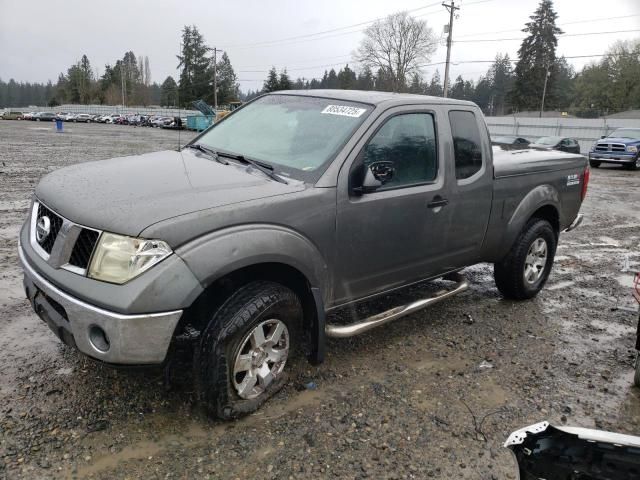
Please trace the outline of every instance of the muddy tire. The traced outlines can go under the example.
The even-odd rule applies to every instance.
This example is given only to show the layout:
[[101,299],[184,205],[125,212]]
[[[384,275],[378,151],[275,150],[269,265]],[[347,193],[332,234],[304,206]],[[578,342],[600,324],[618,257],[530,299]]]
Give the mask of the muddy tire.
[[589,163],[590,167],[595,168],[599,168],[601,164],[601,162],[600,161],[590,160]]
[[532,218],[526,225],[513,245],[510,251],[504,259],[494,265],[494,278],[499,291],[506,298],[520,300],[532,298],[540,291],[546,282],[552,267],[557,244],[557,235],[550,223],[546,220],[538,218]]
[[243,286],[229,297],[213,315],[203,333],[195,357],[196,380],[199,399],[209,414],[224,419],[236,418],[256,410],[286,383],[285,365],[292,352],[296,351],[298,329],[302,319],[302,308],[298,297],[289,289],[279,284],[265,281],[256,281]]

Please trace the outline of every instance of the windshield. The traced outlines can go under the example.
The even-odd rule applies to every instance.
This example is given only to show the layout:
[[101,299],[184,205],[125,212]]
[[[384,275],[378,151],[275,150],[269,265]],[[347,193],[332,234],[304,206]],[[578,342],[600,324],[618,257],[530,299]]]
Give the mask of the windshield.
[[640,129],[618,129],[611,133],[608,137],[615,138],[621,138],[640,139]]
[[196,141],[214,150],[242,155],[274,166],[275,173],[311,182],[316,181],[339,150],[372,110],[370,105],[341,100],[289,95],[268,95],[258,99],[230,115],[224,120],[207,131]]
[[561,139],[561,137],[543,137],[539,139],[534,143],[540,144],[547,145],[556,145]]

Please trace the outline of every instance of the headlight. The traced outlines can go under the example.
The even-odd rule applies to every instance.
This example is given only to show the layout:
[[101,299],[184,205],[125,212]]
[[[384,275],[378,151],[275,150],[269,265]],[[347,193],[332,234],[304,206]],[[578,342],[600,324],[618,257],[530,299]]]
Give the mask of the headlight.
[[633,153],[637,153],[638,151],[638,147],[636,146],[627,146],[626,148],[627,152]]
[[590,149],[591,152],[594,152],[596,147],[596,144],[593,144]]
[[112,283],[122,284],[139,275],[161,261],[172,253],[171,249],[165,242],[158,240],[148,240],[118,235],[104,232],[100,237],[88,270],[88,277]]

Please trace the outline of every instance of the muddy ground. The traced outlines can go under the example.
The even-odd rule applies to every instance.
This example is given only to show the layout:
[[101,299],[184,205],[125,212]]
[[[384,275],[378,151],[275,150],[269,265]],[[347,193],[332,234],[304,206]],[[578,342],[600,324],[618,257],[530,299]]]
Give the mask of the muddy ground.
[[[63,346],[32,312],[23,294],[16,241],[34,185],[46,172],[77,162],[176,147],[177,132],[109,125],[65,125],[65,134],[56,134],[50,124],[0,121],[0,478],[177,478],[426,478],[493,479],[514,478],[511,456],[500,446],[512,430],[545,419],[555,423],[640,434],[640,390],[632,387],[635,330],[638,314],[630,293],[631,275],[626,268],[640,268],[640,174],[609,166],[593,171],[588,199],[582,207],[587,219],[579,230],[563,235],[548,285],[536,299],[524,302],[502,301],[493,283],[491,265],[479,265],[466,270],[473,287],[456,298],[354,339],[329,341],[326,363],[315,368],[298,359],[286,388],[257,413],[239,421],[225,423],[207,419],[194,402],[188,369],[173,370],[173,381],[166,385],[162,370],[118,371],[95,364]],[[400,303],[405,296],[420,296],[428,285],[360,307],[360,313]],[[182,133],[183,144],[192,134]]]

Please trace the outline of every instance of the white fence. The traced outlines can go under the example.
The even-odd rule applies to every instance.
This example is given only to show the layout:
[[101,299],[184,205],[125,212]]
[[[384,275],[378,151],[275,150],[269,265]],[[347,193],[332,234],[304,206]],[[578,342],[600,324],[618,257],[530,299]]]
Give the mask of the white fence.
[[580,143],[581,152],[587,153],[594,142],[602,136],[607,135],[617,128],[640,128],[640,119],[603,119],[557,118],[538,118],[506,116],[504,117],[487,117],[486,121],[491,135],[518,135],[533,141],[544,136],[564,136],[574,138]]

